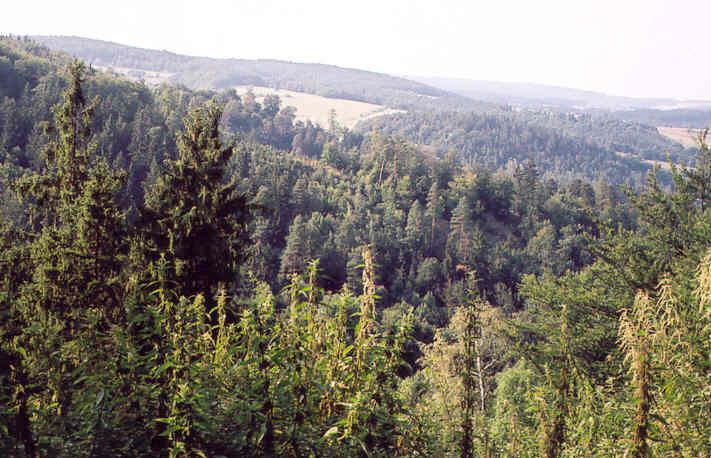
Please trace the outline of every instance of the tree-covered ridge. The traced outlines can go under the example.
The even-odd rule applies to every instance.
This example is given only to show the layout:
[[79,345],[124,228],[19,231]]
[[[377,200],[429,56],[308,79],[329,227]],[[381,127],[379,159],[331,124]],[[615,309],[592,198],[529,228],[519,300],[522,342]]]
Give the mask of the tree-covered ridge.
[[[150,173],[131,182],[131,165],[111,157],[112,130],[95,121],[125,107],[102,97],[134,88],[146,90],[145,106],[157,112],[154,126],[165,126],[174,98],[156,106],[156,91],[91,73],[78,61],[64,69],[50,60],[38,82],[55,75],[55,100],[31,161],[17,161],[29,144],[16,143],[2,159],[3,204],[0,217],[0,451],[6,456],[359,456],[558,457],[659,456],[704,457],[711,454],[711,379],[710,246],[711,152],[702,141],[694,168],[671,168],[671,190],[650,174],[642,192],[623,192],[602,180],[562,183],[542,177],[536,164],[527,160],[509,175],[462,163],[452,154],[436,161],[405,141],[381,135],[358,137],[333,124],[314,153],[294,148],[283,152],[259,129],[229,131],[229,103],[245,103],[229,95],[172,89],[192,101],[174,105],[185,110],[162,151],[144,143]],[[20,75],[32,53],[20,51],[9,68]]]
[[606,181],[619,184],[624,183],[636,187],[643,186],[646,174],[651,169],[653,160],[664,163],[669,159],[676,164],[694,164],[696,148],[685,148],[661,135],[655,127],[621,119],[617,115],[604,113],[567,112],[527,109],[528,110],[491,113],[434,112],[413,112],[386,116],[371,120],[358,127],[362,130],[376,129],[386,134],[400,136],[418,144],[435,147],[441,155],[450,150],[455,151],[465,163],[485,166],[492,169],[511,168],[528,160],[533,160],[545,174],[564,180],[579,178],[594,181],[599,177],[604,177]]
[[661,135],[656,128],[654,123],[638,123],[612,113],[601,113],[572,112],[562,113],[551,111],[530,111],[526,114],[531,117],[533,123],[546,127],[562,131],[573,137],[578,138],[612,152],[635,156],[639,159],[653,160],[666,162],[668,157],[676,164],[685,163],[695,160],[696,150],[692,148],[686,150],[676,143]]

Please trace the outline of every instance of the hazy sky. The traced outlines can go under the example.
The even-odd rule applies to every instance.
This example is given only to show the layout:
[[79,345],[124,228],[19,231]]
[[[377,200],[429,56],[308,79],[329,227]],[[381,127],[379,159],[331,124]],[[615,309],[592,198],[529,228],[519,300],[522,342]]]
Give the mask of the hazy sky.
[[77,35],[193,55],[247,58],[272,58],[303,62],[319,62],[397,74],[458,77],[473,79],[541,83],[601,91],[617,95],[711,99],[711,0],[348,0],[233,0],[168,1],[146,0],[5,0],[0,10],[0,33]]

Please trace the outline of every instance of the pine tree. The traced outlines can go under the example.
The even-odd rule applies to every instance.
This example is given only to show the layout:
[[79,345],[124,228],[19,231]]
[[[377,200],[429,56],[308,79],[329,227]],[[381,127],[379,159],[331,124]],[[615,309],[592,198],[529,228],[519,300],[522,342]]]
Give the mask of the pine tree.
[[475,301],[464,306],[464,327],[462,337],[462,351],[459,372],[462,386],[461,411],[461,425],[462,433],[461,437],[460,458],[470,458],[474,456],[474,420],[477,403],[478,389],[476,385],[477,355],[477,341],[481,336],[478,305]]
[[437,183],[435,181],[430,188],[427,198],[427,203],[425,213],[427,223],[427,242],[428,252],[430,256],[434,256],[437,254],[439,229],[440,222],[444,213],[444,201]]
[[82,87],[84,76],[83,64],[76,62],[70,66],[71,80],[62,104],[55,109],[56,139],[49,144],[46,151],[46,167],[43,172],[26,176],[18,184],[18,194],[29,206],[30,222],[38,231],[31,248],[36,271],[35,278],[45,283],[39,288],[42,293],[45,306],[62,314],[71,312],[72,307],[100,306],[106,312],[118,306],[120,300],[115,281],[120,269],[120,256],[124,249],[124,215],[118,206],[118,194],[124,182],[123,174],[113,171],[103,158],[96,156],[90,128],[93,105],[87,106]]
[[420,252],[421,255],[422,245],[425,240],[425,233],[424,211],[419,201],[415,200],[410,207],[407,218],[407,223],[405,229],[405,240],[411,252]]
[[286,239],[286,245],[282,253],[279,274],[282,281],[286,281],[295,274],[303,271],[306,261],[307,263],[306,229],[304,221],[301,215],[297,215],[293,221],[289,228],[289,233]]
[[447,245],[447,251],[450,268],[454,268],[460,271],[464,271],[474,268],[476,254],[480,241],[475,239],[475,231],[472,220],[472,212],[466,197],[462,197],[453,211],[450,223],[450,230]]
[[[26,206],[29,216],[27,237],[18,249],[23,251],[27,276],[14,287],[12,314],[24,326],[15,343],[27,347],[16,367],[15,378],[36,388],[24,387],[27,397],[20,397],[20,412],[27,414],[29,405],[33,406],[32,415],[46,420],[44,434],[54,434],[66,441],[72,441],[72,431],[87,428],[94,434],[99,434],[89,419],[82,415],[88,397],[96,391],[95,381],[107,379],[105,358],[93,351],[101,345],[101,334],[123,320],[121,308],[123,289],[120,279],[121,262],[125,249],[125,216],[118,205],[118,193],[123,184],[123,175],[111,170],[106,161],[95,154],[95,144],[90,129],[93,104],[87,106],[82,87],[84,80],[84,65],[75,61],[70,67],[70,83],[64,94],[63,102],[55,108],[55,138],[47,145],[45,168],[39,172],[28,174],[18,181],[16,192]],[[25,449],[33,449],[32,440],[26,440]]]
[[293,186],[291,202],[294,207],[294,211],[299,214],[308,215],[311,213],[310,198],[308,191],[308,181],[300,177]]
[[164,255],[169,262],[170,274],[167,281],[174,285],[178,294],[188,297],[201,293],[205,295],[209,308],[220,283],[234,289],[237,282],[238,269],[243,259],[247,236],[246,227],[250,218],[247,198],[238,192],[234,179],[228,180],[228,166],[233,153],[233,147],[223,147],[219,135],[218,127],[222,111],[217,105],[212,104],[192,111],[185,122],[185,130],[178,135],[178,152],[176,160],[165,160],[164,171],[146,194],[146,205],[143,211],[144,222],[149,229],[146,235],[148,243],[146,248],[148,259],[154,262]]

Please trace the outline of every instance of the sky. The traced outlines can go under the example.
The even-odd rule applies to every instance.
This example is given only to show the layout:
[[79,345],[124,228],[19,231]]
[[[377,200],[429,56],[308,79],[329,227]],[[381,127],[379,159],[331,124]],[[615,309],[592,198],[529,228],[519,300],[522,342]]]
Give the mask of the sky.
[[435,76],[497,81],[538,83],[598,91],[613,95],[711,100],[711,0],[334,0],[117,0],[7,0],[0,10],[0,33],[26,35],[75,35],[191,55],[242,58],[270,58],[300,62],[317,62],[401,75]]

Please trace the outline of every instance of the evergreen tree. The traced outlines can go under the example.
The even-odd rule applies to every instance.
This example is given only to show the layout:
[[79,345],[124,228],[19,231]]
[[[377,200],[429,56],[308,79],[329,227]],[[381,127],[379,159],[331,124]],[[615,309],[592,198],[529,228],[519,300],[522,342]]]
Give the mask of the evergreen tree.
[[425,218],[422,206],[417,199],[411,205],[409,211],[408,210],[407,223],[405,229],[405,241],[411,253],[422,252],[423,244],[425,240]]
[[223,147],[219,135],[218,127],[222,111],[218,106],[212,104],[192,111],[186,121],[184,130],[178,137],[178,152],[176,160],[165,160],[164,171],[146,194],[146,205],[143,211],[144,220],[150,229],[146,235],[148,259],[154,262],[162,256],[168,261],[169,274],[167,281],[175,287],[178,294],[188,297],[203,293],[210,304],[219,284],[232,287],[236,285],[239,266],[243,260],[247,234],[246,228],[250,218],[247,200],[237,189],[236,181],[227,176],[228,165],[234,151],[232,147]]
[[440,190],[436,181],[435,181],[430,188],[427,198],[427,203],[425,211],[427,229],[427,244],[429,256],[434,256],[438,253],[439,229],[444,212],[444,203]]
[[[21,384],[23,395],[19,397],[18,415],[39,417],[44,424],[43,435],[56,435],[62,441],[73,441],[73,431],[87,428],[94,434],[99,434],[82,414],[87,404],[85,394],[95,392],[91,382],[94,376],[101,378],[106,376],[100,356],[92,351],[99,343],[99,333],[122,321],[121,305],[123,290],[120,280],[121,259],[125,251],[125,216],[118,206],[118,193],[123,183],[123,175],[112,170],[103,159],[96,157],[90,127],[93,106],[87,106],[83,91],[84,69],[83,64],[75,62],[70,67],[70,83],[59,106],[55,110],[55,138],[47,147],[45,168],[40,172],[26,175],[18,182],[16,192],[27,207],[29,215],[29,233],[24,245],[17,246],[22,254],[24,278],[15,277],[9,297],[11,321],[23,327],[12,344],[22,357],[16,359],[12,377]],[[36,448],[27,418],[18,417],[19,434],[27,451]],[[90,350],[84,357],[79,357],[84,348]],[[77,372],[85,374],[83,378],[77,378]]]
[[305,224],[301,215],[297,215],[293,221],[289,229],[289,233],[286,240],[286,246],[282,254],[279,274],[282,281],[287,281],[293,274],[301,272],[304,268],[307,261],[307,248],[306,229]]
[[450,271],[455,269],[461,272],[466,270],[476,268],[475,263],[476,255],[480,247],[481,241],[476,239],[478,232],[476,232],[472,221],[472,212],[466,197],[462,197],[453,211],[450,223],[450,230],[447,245],[448,260],[450,265]]

